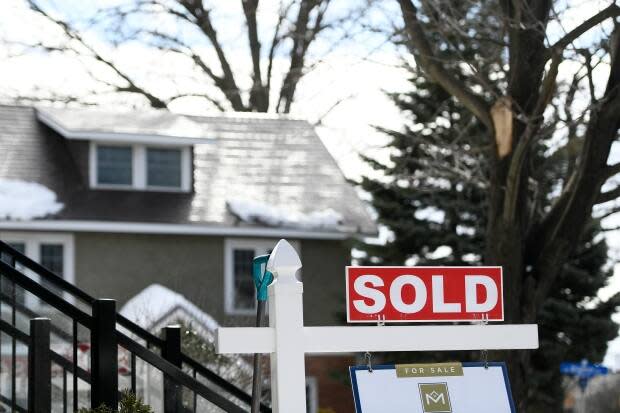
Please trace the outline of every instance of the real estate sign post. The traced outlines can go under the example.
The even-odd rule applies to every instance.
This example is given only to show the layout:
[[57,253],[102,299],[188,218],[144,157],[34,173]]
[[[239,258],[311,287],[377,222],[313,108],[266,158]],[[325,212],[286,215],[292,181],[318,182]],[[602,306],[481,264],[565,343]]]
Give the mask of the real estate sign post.
[[[286,240],[280,240],[269,257],[266,269],[274,275],[274,281],[269,287],[269,327],[218,328],[216,346],[219,354],[244,353],[270,353],[272,403],[275,413],[305,412],[306,408],[304,354],[309,353],[345,353],[360,352],[480,350],[533,349],[538,348],[538,331],[536,325],[462,325],[306,327],[303,323],[302,283],[295,276],[302,265],[298,254]],[[501,304],[501,270],[497,278],[497,270],[463,274],[462,280],[464,297],[453,297],[447,279],[442,280],[445,289],[441,298],[440,281],[433,277],[442,273],[426,275],[398,272],[383,279],[377,266],[372,274],[383,280],[384,286],[379,286],[377,279],[357,284],[375,290],[371,292],[355,288],[356,296],[349,287],[348,309],[354,300],[363,300],[366,306],[380,305],[382,300],[402,313],[411,315],[418,306],[422,312],[428,305],[431,310],[429,314],[449,314],[449,319],[463,318],[470,322],[483,312],[478,310],[493,305],[490,311],[503,320],[503,310]],[[440,397],[428,387],[423,387],[432,398]],[[420,297],[415,298],[425,290],[427,295],[423,305]],[[467,412],[453,403],[454,412]],[[466,278],[465,275],[479,276],[488,278]],[[408,295],[411,288],[416,289],[412,296]],[[497,301],[492,295],[497,288]]]

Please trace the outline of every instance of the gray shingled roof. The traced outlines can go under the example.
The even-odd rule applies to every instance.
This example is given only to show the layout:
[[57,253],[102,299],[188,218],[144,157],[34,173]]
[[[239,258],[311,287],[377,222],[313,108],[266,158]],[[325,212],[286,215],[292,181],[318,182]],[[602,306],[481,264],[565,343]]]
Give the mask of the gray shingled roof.
[[[376,232],[376,227],[354,189],[345,179],[336,163],[322,143],[309,123],[294,119],[238,114],[185,118],[189,122],[204,126],[215,138],[213,143],[195,145],[194,193],[176,193],[88,189],[88,178],[80,174],[79,162],[73,155],[68,141],[39,121],[33,108],[18,106],[0,106],[0,178],[17,179],[40,183],[55,191],[66,207],[52,219],[219,225],[254,225],[241,222],[227,210],[226,200],[237,197],[250,198],[295,212],[306,213],[331,208],[344,216],[342,231],[371,234]],[[68,123],[78,125],[90,109],[73,109],[62,114]],[[123,130],[136,130],[137,123],[130,124],[131,119],[140,119],[130,114],[121,119],[129,124]],[[169,112],[161,112],[168,122],[174,122]]]

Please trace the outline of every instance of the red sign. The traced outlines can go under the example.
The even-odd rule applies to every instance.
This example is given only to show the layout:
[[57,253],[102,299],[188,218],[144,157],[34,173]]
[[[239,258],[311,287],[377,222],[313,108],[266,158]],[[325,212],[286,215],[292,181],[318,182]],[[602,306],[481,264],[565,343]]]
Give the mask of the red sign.
[[346,267],[347,308],[347,321],[351,323],[384,321],[389,322],[448,322],[481,320],[486,317],[490,321],[504,321],[502,267]]

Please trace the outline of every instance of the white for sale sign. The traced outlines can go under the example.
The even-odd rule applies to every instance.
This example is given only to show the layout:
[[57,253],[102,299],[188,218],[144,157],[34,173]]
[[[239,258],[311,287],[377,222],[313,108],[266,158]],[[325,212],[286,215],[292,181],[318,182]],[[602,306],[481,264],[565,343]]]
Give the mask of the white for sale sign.
[[371,366],[356,366],[350,368],[351,378],[357,413],[515,413],[506,367],[504,363],[460,363],[436,363],[434,364],[412,364]]

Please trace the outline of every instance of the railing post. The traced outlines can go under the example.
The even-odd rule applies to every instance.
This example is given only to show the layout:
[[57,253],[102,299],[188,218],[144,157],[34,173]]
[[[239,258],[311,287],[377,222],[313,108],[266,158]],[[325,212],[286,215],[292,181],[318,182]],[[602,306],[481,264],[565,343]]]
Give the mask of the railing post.
[[[168,326],[164,328],[164,345],[162,349],[162,357],[172,364],[180,368],[182,367],[181,352],[181,328],[178,324],[173,326]],[[164,413],[178,413],[182,411],[182,390],[180,386],[175,383],[170,377],[164,376]]]
[[47,413],[51,411],[51,369],[50,346],[50,328],[51,324],[50,319],[44,318],[35,318],[30,321],[30,344],[28,354],[28,412],[35,413]]
[[91,350],[91,408],[97,408],[103,404],[116,411],[118,403],[118,352],[116,332],[116,301],[111,299],[98,299],[93,302],[92,309]]

